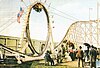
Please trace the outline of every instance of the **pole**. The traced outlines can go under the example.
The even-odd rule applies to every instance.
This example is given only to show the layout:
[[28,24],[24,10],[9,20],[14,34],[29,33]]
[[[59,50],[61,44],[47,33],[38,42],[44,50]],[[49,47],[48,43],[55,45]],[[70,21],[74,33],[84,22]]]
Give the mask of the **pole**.
[[99,19],[99,3],[97,1],[97,47],[99,44],[98,40],[99,41],[98,31],[98,27]]
[[92,8],[89,8],[89,18],[90,30],[89,28],[90,32],[90,44],[92,44],[92,23],[90,18],[91,16],[90,17]]

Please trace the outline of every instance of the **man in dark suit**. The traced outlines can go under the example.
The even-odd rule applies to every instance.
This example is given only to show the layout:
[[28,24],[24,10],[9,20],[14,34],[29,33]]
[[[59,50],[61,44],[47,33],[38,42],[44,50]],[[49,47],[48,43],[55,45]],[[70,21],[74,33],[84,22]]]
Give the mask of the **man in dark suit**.
[[92,68],[92,67],[96,68],[96,62],[97,52],[93,45],[91,46],[90,55],[90,67]]

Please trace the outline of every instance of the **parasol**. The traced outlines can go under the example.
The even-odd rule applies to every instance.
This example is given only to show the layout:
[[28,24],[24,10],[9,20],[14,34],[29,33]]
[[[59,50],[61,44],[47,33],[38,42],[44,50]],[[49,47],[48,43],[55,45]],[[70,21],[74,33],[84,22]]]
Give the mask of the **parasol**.
[[83,43],[84,45],[90,47],[90,44],[88,43]]

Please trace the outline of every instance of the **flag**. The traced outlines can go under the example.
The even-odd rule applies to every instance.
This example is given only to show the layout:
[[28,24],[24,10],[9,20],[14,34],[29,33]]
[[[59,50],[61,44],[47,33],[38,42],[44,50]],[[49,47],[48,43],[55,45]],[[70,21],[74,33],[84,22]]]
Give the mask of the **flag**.
[[18,12],[17,17],[17,22],[20,23],[20,14]]
[[20,23],[20,19],[22,16],[24,11],[22,7],[20,7],[20,10],[18,14],[17,15],[17,22]]
[[18,13],[17,16],[17,22],[20,23],[20,13]]
[[21,17],[24,11],[22,7],[20,7],[20,11],[19,14],[20,12],[20,17]]

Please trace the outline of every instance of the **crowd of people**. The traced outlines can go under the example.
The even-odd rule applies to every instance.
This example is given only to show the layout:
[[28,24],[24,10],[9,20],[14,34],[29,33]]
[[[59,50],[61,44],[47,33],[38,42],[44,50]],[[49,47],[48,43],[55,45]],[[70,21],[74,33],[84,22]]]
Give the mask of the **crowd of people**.
[[[69,54],[69,55],[71,59],[71,61],[78,60],[78,67],[80,67],[80,60],[82,63],[82,67],[84,67],[84,65],[85,61],[89,61],[90,63],[90,67],[92,68],[92,67],[96,68],[96,58],[99,53],[97,52],[97,48],[96,48],[92,45],[89,47],[86,48],[88,49],[84,51],[80,45],[76,50],[74,45],[72,42],[68,47],[66,50],[66,46],[62,45],[61,44],[61,49],[57,50],[55,51],[57,51],[56,58],[57,63],[62,63],[63,62],[63,58],[64,60],[66,56],[66,53]],[[51,57],[49,51],[47,51],[45,55],[45,60],[51,62],[51,66],[52,65],[56,64],[54,63],[54,59],[52,58]],[[47,60],[47,58],[48,58],[48,59]],[[67,60],[67,59],[66,58],[66,60]]]

